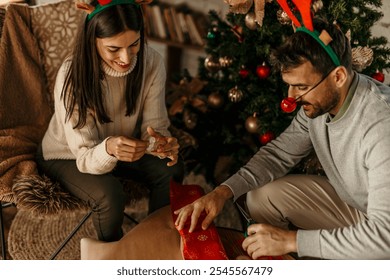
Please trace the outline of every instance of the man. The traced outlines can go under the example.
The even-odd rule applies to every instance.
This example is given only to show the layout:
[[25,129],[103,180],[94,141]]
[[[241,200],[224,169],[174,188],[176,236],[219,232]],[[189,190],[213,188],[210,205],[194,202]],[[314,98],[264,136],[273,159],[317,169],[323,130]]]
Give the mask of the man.
[[[313,19],[315,33],[300,27],[272,56],[273,67],[281,71],[282,77],[289,87],[288,95],[296,100],[301,107],[290,126],[276,139],[260,149],[247,164],[225,182],[195,202],[175,211],[178,217],[175,223],[180,231],[186,220],[191,219],[190,231],[194,229],[201,211],[208,213],[201,226],[205,229],[222,209],[225,201],[232,198],[236,199],[245,194],[250,215],[257,223],[248,227],[249,236],[243,241],[243,247],[252,259],[267,255],[280,255],[296,251],[299,257],[307,256],[328,259],[390,259],[390,88],[370,78],[352,70],[350,45],[342,31],[320,19]],[[290,170],[314,149],[327,176],[287,175]]]

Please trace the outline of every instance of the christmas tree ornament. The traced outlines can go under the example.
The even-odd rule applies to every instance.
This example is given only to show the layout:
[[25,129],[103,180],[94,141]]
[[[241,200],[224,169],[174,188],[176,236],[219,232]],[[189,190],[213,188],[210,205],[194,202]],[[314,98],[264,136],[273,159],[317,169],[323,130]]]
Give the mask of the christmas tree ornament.
[[316,13],[323,8],[324,5],[323,4],[322,0],[315,0],[312,4],[312,8],[315,13]]
[[235,86],[235,87],[229,90],[228,93],[229,100],[234,103],[240,102],[242,100],[243,96],[243,92],[239,89],[238,90],[238,86]]
[[262,145],[265,145],[274,139],[275,139],[275,136],[273,132],[272,131],[268,131],[264,133],[265,134],[260,135],[259,140]]
[[194,129],[196,127],[198,118],[197,114],[188,109],[185,109],[183,115],[183,121],[185,125],[188,129]]
[[253,3],[253,0],[225,0],[223,1],[229,5],[229,12],[235,13],[238,14],[247,14],[249,11]]
[[206,57],[204,64],[205,68],[209,71],[213,73],[214,73],[221,69],[220,68],[219,60],[211,55],[210,55]]
[[254,0],[254,7],[255,19],[258,25],[259,24],[261,28],[262,27],[265,14],[265,6],[266,0]]
[[243,29],[242,26],[237,25],[233,27],[232,26],[231,30],[238,39],[238,40],[241,44],[244,40],[244,38],[242,34],[243,33]]
[[285,98],[281,101],[280,106],[282,110],[283,111],[287,113],[291,113],[296,110],[297,104],[295,98],[291,97],[286,97],[288,98]]
[[359,14],[360,13],[360,9],[357,7],[352,7],[352,12],[355,14]]
[[206,102],[199,93],[200,93],[207,83],[198,78],[192,78],[190,82],[186,77],[180,80],[179,84],[171,84],[166,97],[167,104],[171,104],[168,109],[169,116],[173,116],[179,113],[183,113],[185,107],[190,106],[201,112],[205,113],[207,110],[207,106]]
[[257,27],[256,19],[255,14],[254,12],[248,12],[250,13],[246,14],[245,19],[245,25],[246,25],[248,29],[253,30],[255,30]]
[[219,63],[222,68],[226,68],[232,65],[233,61],[233,59],[229,57],[225,56],[224,57],[220,57],[219,59]]
[[378,70],[372,75],[372,78],[376,79],[378,81],[383,83],[385,79],[385,77],[383,73]]
[[352,48],[352,65],[355,70],[359,72],[360,72],[370,65],[372,65],[371,64],[373,60],[373,52],[372,48],[359,46],[355,48]]
[[249,70],[243,67],[239,70],[239,73],[240,77],[244,79],[247,78],[250,73]]
[[210,31],[207,33],[207,39],[208,39],[212,40],[216,38],[216,34],[214,32]]
[[267,79],[269,77],[271,69],[270,68],[264,61],[263,64],[258,66],[257,65],[256,72],[257,76],[261,79]]
[[245,122],[245,126],[246,130],[250,133],[257,133],[260,126],[259,121],[256,115],[257,115],[257,113],[253,113],[253,115],[248,117]]
[[280,8],[277,12],[277,18],[279,22],[283,25],[290,25],[292,21],[291,20],[286,12],[281,9]]
[[218,108],[222,107],[223,103],[224,103],[223,96],[218,92],[212,92],[208,97],[208,103],[210,107],[218,109]]

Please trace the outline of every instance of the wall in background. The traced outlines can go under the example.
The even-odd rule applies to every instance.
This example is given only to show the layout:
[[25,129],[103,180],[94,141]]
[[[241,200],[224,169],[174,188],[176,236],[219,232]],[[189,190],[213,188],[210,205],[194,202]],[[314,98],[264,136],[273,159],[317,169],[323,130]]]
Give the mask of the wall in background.
[[[228,11],[228,5],[222,0],[195,0],[197,1],[189,0],[160,0],[160,2],[175,5],[179,5],[185,3],[189,7],[195,11],[203,12],[203,13],[207,14],[209,10],[214,10],[218,12],[221,16],[225,15]],[[206,55],[204,51],[185,49],[183,51],[183,55],[181,68],[189,71],[192,76],[196,76],[198,67],[198,58]],[[166,58],[167,47],[164,44],[160,43],[150,42],[150,45]]]
[[[384,14],[384,15],[380,21],[374,26],[373,25],[372,32],[373,36],[383,36],[387,38],[389,42],[388,43],[389,48],[390,46],[390,1],[386,0],[382,0],[382,10]],[[390,72],[388,72],[384,71],[385,77],[385,81],[383,81],[387,84],[390,84]]]
[[[160,2],[165,2],[173,4],[179,4],[184,2],[194,9],[206,13],[211,9],[216,10],[219,14],[223,16],[227,13],[229,8],[227,4],[222,0],[199,0],[195,1],[191,0],[163,0]],[[390,1],[382,1],[382,10],[384,15],[380,21],[372,28],[372,32],[373,36],[383,36],[387,38],[389,42],[388,45],[390,48]],[[184,52],[182,68],[187,68],[192,75],[196,75],[198,66],[198,56],[205,56],[205,53],[200,51],[193,51],[189,50]],[[385,77],[385,83],[390,85],[390,72],[384,71]],[[156,46],[163,55],[165,51],[163,47]]]
[[[217,11],[222,17],[228,12],[228,5],[222,0],[159,0],[162,2],[173,4],[179,4],[186,3],[188,6],[197,11],[201,11],[205,13],[212,9]],[[382,10],[384,14],[383,18],[372,28],[372,34],[375,36],[385,36],[389,41],[389,48],[390,46],[390,1],[386,0],[387,1],[382,1]],[[198,58],[201,56],[205,56],[205,52],[201,51],[191,50],[184,50],[182,62],[182,69],[187,68],[192,75],[196,75],[198,67]],[[166,47],[164,44],[156,43],[151,43],[152,46],[166,58]],[[60,1],[58,0],[34,0],[37,5],[53,2]],[[390,85],[390,73],[385,71],[385,83]]]

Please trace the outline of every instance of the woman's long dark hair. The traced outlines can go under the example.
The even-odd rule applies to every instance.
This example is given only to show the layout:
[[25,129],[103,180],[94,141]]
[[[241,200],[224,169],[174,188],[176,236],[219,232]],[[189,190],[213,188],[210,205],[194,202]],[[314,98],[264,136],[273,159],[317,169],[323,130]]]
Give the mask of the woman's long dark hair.
[[101,60],[98,54],[96,44],[96,38],[105,38],[114,36],[122,32],[129,30],[140,32],[140,50],[137,56],[137,63],[133,71],[127,76],[126,87],[126,105],[127,107],[126,116],[130,115],[134,113],[137,99],[140,94],[142,80],[143,76],[144,46],[145,42],[144,33],[144,26],[141,8],[136,5],[131,4],[127,5],[118,5],[110,7],[97,14],[89,21],[85,20],[78,33],[77,40],[75,45],[70,67],[67,73],[61,95],[66,109],[66,120],[68,121],[73,117],[77,117],[75,121],[74,128],[81,128],[86,124],[87,112],[89,111],[95,116],[95,120],[101,124],[111,122],[110,116],[107,115],[104,105],[101,86],[101,82],[105,75],[101,67]]

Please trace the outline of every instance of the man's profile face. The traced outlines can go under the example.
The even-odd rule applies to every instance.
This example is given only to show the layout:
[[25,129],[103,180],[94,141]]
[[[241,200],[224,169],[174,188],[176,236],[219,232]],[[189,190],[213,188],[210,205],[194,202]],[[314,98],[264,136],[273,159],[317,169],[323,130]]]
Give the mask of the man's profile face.
[[301,105],[306,115],[310,118],[315,118],[323,114],[328,112],[333,115],[337,114],[337,109],[340,104],[340,95],[337,88],[333,85],[332,78],[334,73],[332,71],[325,77],[316,72],[312,64],[308,60],[301,65],[295,68],[286,70],[282,72],[282,79],[289,85],[288,96],[297,99],[297,104]]

